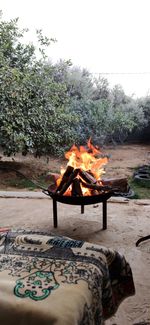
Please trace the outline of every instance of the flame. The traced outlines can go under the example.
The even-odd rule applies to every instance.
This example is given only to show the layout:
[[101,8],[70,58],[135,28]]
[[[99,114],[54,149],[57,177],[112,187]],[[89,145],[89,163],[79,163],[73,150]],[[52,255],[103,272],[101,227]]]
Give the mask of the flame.
[[[101,177],[105,172],[103,166],[107,164],[109,162],[107,157],[102,158],[97,156],[101,155],[101,150],[100,152],[99,148],[93,146],[90,138],[87,143],[87,148],[83,146],[79,146],[79,148],[74,144],[69,151],[65,153],[65,157],[68,161],[67,166],[72,166],[74,169],[79,168],[84,171],[86,171],[91,172],[93,176],[96,180],[100,182],[101,178]],[[82,191],[83,195],[91,195],[91,190],[86,188],[82,186]],[[59,179],[57,181],[57,185],[58,187],[62,179],[62,177],[65,171],[65,168],[61,168],[61,175]],[[71,191],[70,186],[69,188],[65,193],[65,195],[71,195]]]
[[65,158],[69,160],[67,165],[71,166],[74,168],[80,168],[85,171],[91,171],[94,176],[98,181],[105,172],[103,168],[103,166],[107,164],[108,163],[108,159],[107,157],[101,158],[94,157],[101,154],[101,152],[98,148],[94,147],[91,143],[91,139],[89,139],[87,143],[87,147],[90,149],[90,153],[84,146],[80,146],[79,149],[77,146],[73,145],[69,151],[65,153]]

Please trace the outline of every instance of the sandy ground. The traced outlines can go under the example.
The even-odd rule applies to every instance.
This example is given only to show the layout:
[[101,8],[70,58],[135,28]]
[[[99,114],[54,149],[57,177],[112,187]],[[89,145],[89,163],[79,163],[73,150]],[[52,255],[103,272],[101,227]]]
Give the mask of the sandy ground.
[[[106,321],[106,325],[135,325],[138,323],[147,325],[150,324],[150,240],[146,241],[138,247],[135,246],[136,241],[142,236],[150,234],[150,200],[130,200],[118,198],[111,198],[108,202],[108,226],[107,230],[102,230],[102,205],[94,206],[86,206],[84,215],[80,213],[80,206],[71,206],[58,203],[58,229],[53,229],[53,220],[52,199],[45,197],[45,199],[0,198],[0,226],[8,226],[11,228],[19,228],[36,230],[50,232],[67,236],[77,239],[81,239],[115,249],[123,253],[130,264],[132,269],[136,291],[135,295],[124,300],[121,304],[115,316]],[[106,148],[105,152],[110,154],[110,161],[106,168],[106,174],[108,177],[113,176],[119,177],[132,175],[134,167],[150,163],[150,146],[143,146],[133,145],[131,146],[124,146],[113,148]],[[41,160],[32,160],[27,157],[24,160],[24,172],[26,165],[31,176],[32,170],[52,169],[52,165],[57,171],[59,166],[59,161],[50,161],[44,165]],[[21,163],[23,158],[19,157],[17,161]],[[5,188],[0,186],[0,190]]]
[[[107,164],[104,168],[105,168],[105,175],[102,176],[105,178],[109,178],[113,177],[118,178],[132,176],[135,168],[145,164],[150,163],[150,145],[136,145],[124,145],[108,147],[102,148],[101,153],[110,157]],[[6,165],[12,167],[18,170],[31,179],[38,179],[39,176],[48,172],[60,172],[60,167],[63,166],[65,167],[68,161],[66,160],[51,157],[47,157],[35,158],[31,155],[23,156],[18,154],[14,157],[6,157],[0,154],[0,166],[4,161]],[[5,181],[7,178],[11,179],[16,178],[16,173],[7,170],[5,173],[0,168],[0,190],[12,190],[16,189],[7,185]]]
[[102,230],[102,208],[101,204],[95,207],[86,205],[84,214],[80,214],[80,206],[70,206],[58,203],[58,228],[54,229],[53,226],[52,200],[50,198],[40,199],[32,199],[0,198],[0,226],[8,226],[12,228],[19,228],[36,230],[50,232],[67,236],[77,239],[81,239],[116,249],[125,255],[131,266],[133,274],[136,290],[136,295],[128,298],[121,304],[115,316],[107,321],[105,325],[132,325],[144,321],[149,325],[150,319],[150,241],[145,242],[137,248],[134,243],[141,237],[150,233],[150,200],[131,200],[112,198],[108,201],[108,226],[107,230]]

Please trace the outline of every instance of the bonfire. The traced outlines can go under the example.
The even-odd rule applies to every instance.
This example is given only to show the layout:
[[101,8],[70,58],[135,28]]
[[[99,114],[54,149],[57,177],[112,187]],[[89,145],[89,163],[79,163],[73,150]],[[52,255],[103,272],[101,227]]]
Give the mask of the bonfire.
[[65,157],[68,161],[65,167],[61,167],[60,174],[53,174],[54,183],[49,188],[49,190],[58,195],[71,196],[91,196],[110,191],[117,191],[121,188],[122,191],[127,192],[127,179],[125,178],[117,180],[111,179],[104,179],[105,170],[104,168],[109,160],[108,155],[103,155],[100,149],[96,146],[91,143],[91,139],[89,139],[86,146],[79,146],[73,145],[70,150],[65,153]]

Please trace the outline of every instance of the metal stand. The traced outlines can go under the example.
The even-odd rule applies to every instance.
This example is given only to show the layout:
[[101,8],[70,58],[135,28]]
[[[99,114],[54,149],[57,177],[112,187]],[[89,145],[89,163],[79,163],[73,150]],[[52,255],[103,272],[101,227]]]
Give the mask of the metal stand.
[[[102,203],[102,216],[103,230],[106,230],[107,228],[107,200],[103,200],[103,201],[99,203]],[[57,202],[53,197],[53,222],[54,228],[57,228],[58,223],[57,220]],[[85,213],[84,212],[84,205],[81,205],[81,214]]]
[[81,205],[81,214],[84,214],[84,205]]
[[57,202],[54,198],[53,200],[53,220],[54,228],[57,228]]
[[136,247],[142,242],[150,239],[150,235],[146,235],[148,236],[141,237],[136,243]]
[[107,229],[107,201],[106,200],[102,202],[102,206],[103,218],[103,230]]

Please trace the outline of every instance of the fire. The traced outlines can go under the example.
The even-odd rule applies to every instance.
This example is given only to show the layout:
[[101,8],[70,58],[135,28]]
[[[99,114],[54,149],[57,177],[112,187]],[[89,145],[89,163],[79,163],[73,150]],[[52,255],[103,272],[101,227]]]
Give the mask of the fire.
[[[87,148],[83,146],[78,147],[74,144],[69,151],[65,153],[65,158],[68,160],[67,167],[69,166],[73,168],[73,170],[79,169],[84,172],[87,172],[89,176],[93,177],[99,185],[100,183],[101,185],[100,179],[101,181],[101,177],[105,172],[103,167],[108,163],[108,159],[109,158],[105,157],[103,159],[101,151],[100,152],[99,148],[93,146],[91,142],[90,138],[87,143]],[[91,189],[87,188],[85,188],[81,183],[82,193],[84,195],[92,195],[92,193]],[[58,177],[57,183],[57,187],[59,186],[61,182],[66,169],[67,168],[61,168],[61,175],[59,179]],[[64,194],[65,195],[71,195],[71,185],[70,185]],[[77,178],[82,180],[82,176],[81,174],[76,177]]]
[[98,180],[102,177],[100,176],[105,173],[103,167],[108,161],[108,157],[102,158],[95,157],[101,154],[101,152],[98,148],[94,147],[91,143],[91,142],[90,138],[87,143],[87,147],[91,150],[87,150],[84,146],[80,146],[79,149],[77,146],[73,145],[69,151],[65,153],[65,158],[69,160],[67,165],[71,166],[74,168],[80,168],[85,171],[91,171],[95,178]]

